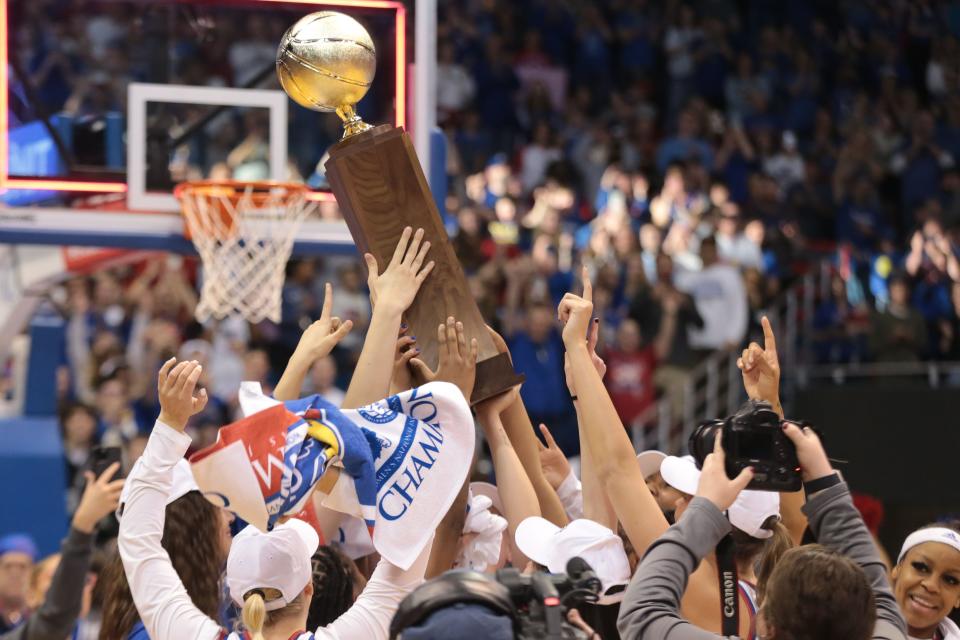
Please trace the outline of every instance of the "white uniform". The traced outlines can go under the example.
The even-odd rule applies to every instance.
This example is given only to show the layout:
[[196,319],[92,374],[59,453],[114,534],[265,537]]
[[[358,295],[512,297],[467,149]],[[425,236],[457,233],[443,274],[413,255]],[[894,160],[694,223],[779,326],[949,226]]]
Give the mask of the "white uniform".
[[[158,421],[141,458],[142,464],[127,480],[129,493],[120,522],[119,550],[134,601],[150,638],[154,640],[241,640],[243,636],[228,632],[194,605],[161,544],[164,525],[165,506],[172,482],[173,467],[183,458],[191,443],[191,438]],[[344,640],[358,638],[377,640],[388,638],[390,622],[401,600],[422,583],[431,545],[427,546],[408,571],[403,571],[384,561],[380,562],[367,585],[352,607],[329,626],[300,634],[296,640]]]

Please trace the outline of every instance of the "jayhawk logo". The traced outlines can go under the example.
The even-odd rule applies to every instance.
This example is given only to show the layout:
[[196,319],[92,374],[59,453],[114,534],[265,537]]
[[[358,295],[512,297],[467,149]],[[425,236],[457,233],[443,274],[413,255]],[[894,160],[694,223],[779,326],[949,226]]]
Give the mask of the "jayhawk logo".
[[394,420],[397,415],[397,411],[388,405],[383,401],[379,401],[358,409],[358,413],[367,421],[376,424],[385,424]]

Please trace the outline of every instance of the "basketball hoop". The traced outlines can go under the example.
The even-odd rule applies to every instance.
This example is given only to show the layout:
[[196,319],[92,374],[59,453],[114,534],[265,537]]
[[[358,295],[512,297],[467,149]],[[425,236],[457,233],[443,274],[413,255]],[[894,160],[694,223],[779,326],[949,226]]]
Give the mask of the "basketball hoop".
[[204,266],[201,296],[195,314],[198,321],[204,322],[212,317],[223,318],[236,311],[253,324],[266,318],[279,323],[281,318],[281,296],[285,270],[298,231],[311,206],[306,197],[308,189],[304,184],[264,181],[192,181],[179,184],[174,192],[180,201],[186,224],[186,234],[192,241],[200,255]]

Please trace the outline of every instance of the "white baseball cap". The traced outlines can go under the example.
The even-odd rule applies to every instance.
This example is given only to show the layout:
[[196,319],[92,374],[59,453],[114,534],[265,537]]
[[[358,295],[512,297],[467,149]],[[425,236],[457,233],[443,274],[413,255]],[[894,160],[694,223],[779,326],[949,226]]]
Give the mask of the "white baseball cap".
[[265,602],[267,612],[282,608],[294,601],[312,579],[312,557],[321,543],[318,534],[309,524],[297,519],[290,519],[266,534],[252,525],[247,526],[234,538],[227,561],[226,580],[231,598],[239,606],[243,605],[245,595],[255,589],[276,589],[282,596]]
[[[180,459],[173,468],[171,489],[164,504],[168,505],[191,491],[200,491],[192,473],[190,463],[185,459]],[[133,483],[126,482],[122,490],[116,514],[119,520],[122,514],[124,503],[128,500],[131,487]],[[129,478],[141,474],[142,458],[139,458],[130,471]]]
[[666,454],[656,450],[648,450],[637,455],[637,459],[639,463],[642,475],[645,479],[656,473],[660,472],[662,462],[668,457]]
[[577,519],[562,528],[540,517],[529,517],[522,521],[517,528],[515,536],[517,546],[521,552],[532,560],[546,567],[552,573],[565,573],[567,563],[571,558],[579,556],[589,564],[604,586],[598,604],[611,604],[620,601],[631,577],[630,566],[620,537],[603,525],[587,519]]
[[[780,503],[779,494],[775,492],[743,490],[728,510],[727,514],[731,524],[752,537],[760,539],[770,538],[774,532],[763,528],[763,524],[772,516],[780,516]],[[696,495],[701,472],[697,467],[692,456],[677,457],[670,456],[663,460],[660,471],[665,482],[676,489],[688,495]]]

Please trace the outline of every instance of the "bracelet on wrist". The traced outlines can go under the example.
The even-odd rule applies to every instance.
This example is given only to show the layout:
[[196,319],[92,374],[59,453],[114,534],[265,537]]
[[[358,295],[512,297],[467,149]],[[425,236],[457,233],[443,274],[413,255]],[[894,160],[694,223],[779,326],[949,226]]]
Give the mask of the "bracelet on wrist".
[[816,493],[824,490],[841,483],[842,481],[839,474],[835,471],[828,475],[803,483],[804,492],[807,498]]

